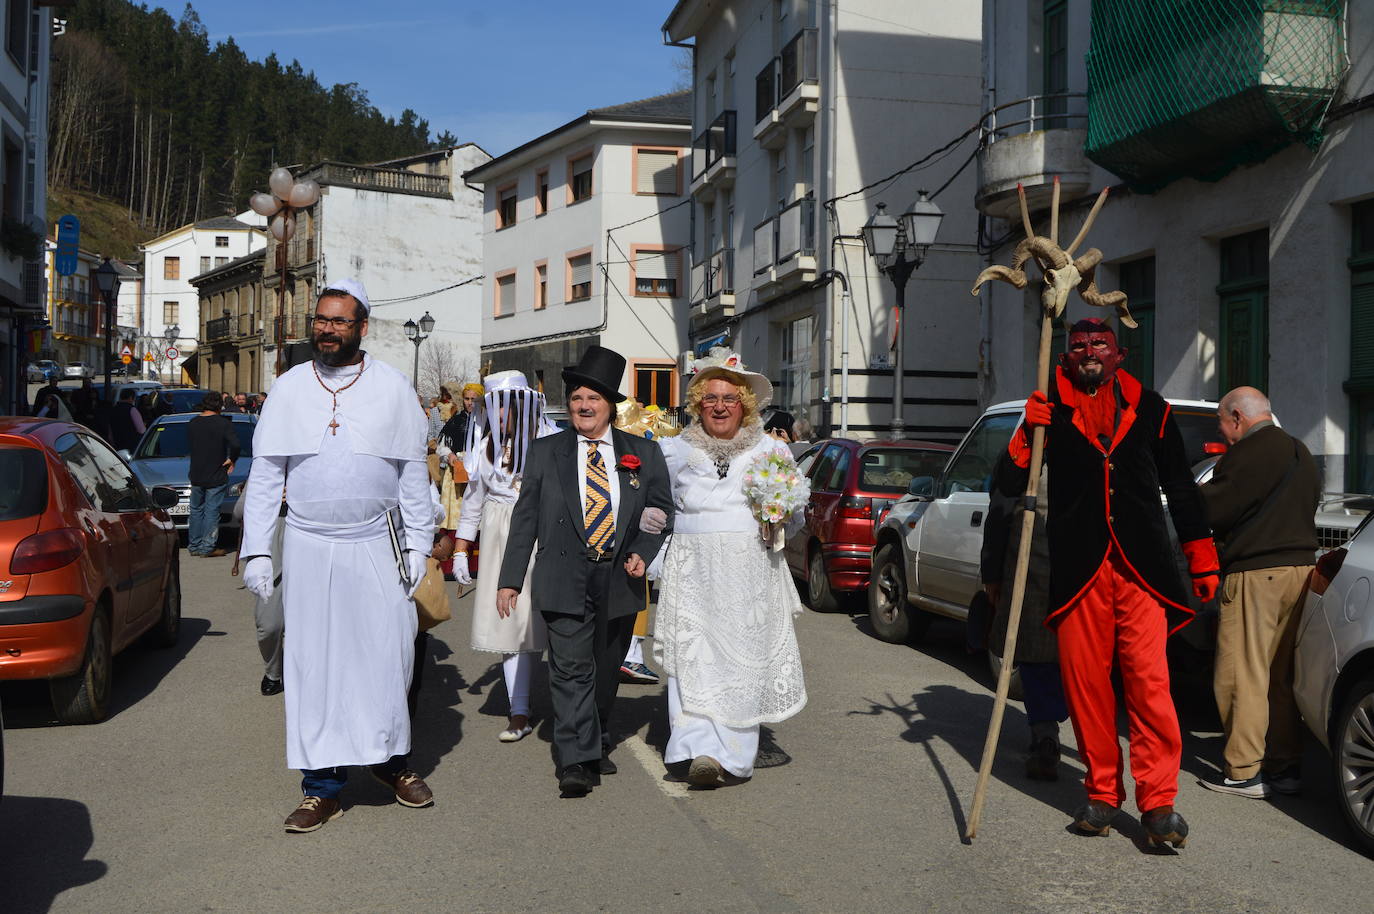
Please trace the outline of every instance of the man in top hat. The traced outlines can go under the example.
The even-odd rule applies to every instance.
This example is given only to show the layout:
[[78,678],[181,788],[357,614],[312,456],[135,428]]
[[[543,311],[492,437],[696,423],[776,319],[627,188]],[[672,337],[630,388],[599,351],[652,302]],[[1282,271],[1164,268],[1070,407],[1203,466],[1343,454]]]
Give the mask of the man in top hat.
[[1170,692],[1165,646],[1167,635],[1191,621],[1188,592],[1177,570],[1159,493],[1162,489],[1192,577],[1192,593],[1204,602],[1216,596],[1219,566],[1201,496],[1189,469],[1182,439],[1165,399],[1119,368],[1126,354],[1108,324],[1089,318],[1074,324],[1048,393],[1035,391],[1026,404],[1025,423],[1014,433],[996,485],[1002,494],[1017,497],[1025,491],[1031,448],[1028,427],[1046,426],[1045,455],[1049,476],[1047,531],[1050,561],[1048,626],[1056,629],[1064,691],[1086,773],[1087,804],[1075,813],[1074,825],[1082,834],[1107,834],[1125,798],[1112,666],[1119,668],[1129,719],[1130,766],[1146,836],[1154,844],[1184,845],[1189,826],[1174,808],[1182,749],[1180,727]]
[[[563,796],[583,796],[600,782],[600,774],[615,774],[609,720],[618,685],[620,665],[632,637],[634,618],[646,603],[646,571],[670,531],[673,508],[670,482],[662,453],[654,442],[614,429],[615,405],[626,398],[618,391],[626,360],[611,350],[593,344],[575,366],[562,370],[572,428],[531,443],[498,579],[498,613],[506,618],[516,604],[536,541],[539,545],[530,579],[532,606],[543,615],[547,631],[557,777]],[[669,518],[665,528],[652,534],[640,530],[640,514],[648,507],[658,508]]]

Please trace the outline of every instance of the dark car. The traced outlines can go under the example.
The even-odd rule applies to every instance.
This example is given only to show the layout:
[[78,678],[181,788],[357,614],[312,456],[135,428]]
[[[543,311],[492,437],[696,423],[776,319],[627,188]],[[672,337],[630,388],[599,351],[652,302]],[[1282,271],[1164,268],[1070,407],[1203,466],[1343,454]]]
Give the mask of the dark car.
[[[190,499],[188,424],[196,416],[196,412],[163,415],[155,420],[145,433],[137,448],[131,456],[130,465],[146,486],[169,486],[179,494],[179,501],[168,509],[177,530],[185,531],[189,525]],[[224,414],[233,424],[242,450],[229,476],[229,488],[221,507],[220,526],[235,526],[233,510],[247,480],[251,464],[253,434],[259,417],[252,414]]]
[[67,723],[95,723],[108,714],[113,656],[144,634],[167,647],[178,641],[181,613],[177,537],[165,509],[175,500],[175,493],[164,488],[147,489],[115,451],[88,429],[73,423],[35,418],[0,417],[0,568],[6,572],[0,582],[0,679],[47,679],[56,717]]
[[937,442],[878,440],[860,441],[847,438],[832,438],[816,444],[798,459],[798,465],[811,481],[811,492],[802,529],[788,540],[785,553],[792,574],[807,583],[808,605],[821,612],[838,608],[840,595],[861,594],[868,588],[875,522],[904,494],[913,478],[938,475],[954,449],[951,445]]
[[212,391],[193,388],[165,388],[160,392],[159,403],[166,401],[170,403],[169,413],[186,413],[199,411],[205,395]]

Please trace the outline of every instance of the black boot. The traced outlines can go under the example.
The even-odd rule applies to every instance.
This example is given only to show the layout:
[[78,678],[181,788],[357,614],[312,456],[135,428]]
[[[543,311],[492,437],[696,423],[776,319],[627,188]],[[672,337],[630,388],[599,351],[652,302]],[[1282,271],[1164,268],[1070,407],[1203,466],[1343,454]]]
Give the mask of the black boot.
[[1175,811],[1173,805],[1166,805],[1147,811],[1142,817],[1142,822],[1152,846],[1162,846],[1167,843],[1176,848],[1183,848],[1186,844],[1189,828],[1183,817]]
[[1074,827],[1081,833],[1089,835],[1104,836],[1109,834],[1112,822],[1120,809],[1103,801],[1091,800],[1074,814]]
[[1058,779],[1058,766],[1060,759],[1060,747],[1057,738],[1047,736],[1032,739],[1025,761],[1025,772],[1027,777],[1033,780],[1054,781]]

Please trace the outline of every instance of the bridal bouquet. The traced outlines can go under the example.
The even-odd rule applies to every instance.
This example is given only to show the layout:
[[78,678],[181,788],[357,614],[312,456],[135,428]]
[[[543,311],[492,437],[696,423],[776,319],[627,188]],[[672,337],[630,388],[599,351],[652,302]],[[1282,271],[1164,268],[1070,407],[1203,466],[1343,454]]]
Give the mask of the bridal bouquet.
[[743,490],[753,515],[763,527],[764,537],[775,551],[782,548],[783,522],[795,511],[806,505],[810,492],[809,483],[792,460],[778,452],[774,451],[756,456],[745,469],[743,477]]

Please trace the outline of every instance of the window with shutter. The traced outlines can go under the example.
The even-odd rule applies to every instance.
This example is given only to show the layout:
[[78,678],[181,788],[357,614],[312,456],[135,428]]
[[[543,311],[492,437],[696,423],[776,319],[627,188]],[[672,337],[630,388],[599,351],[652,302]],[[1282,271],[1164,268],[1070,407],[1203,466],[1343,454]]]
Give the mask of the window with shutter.
[[1350,458],[1347,462],[1346,490],[1351,492],[1374,493],[1374,201],[1365,201],[1351,206],[1352,226],[1351,256],[1347,262],[1351,272],[1350,349],[1350,376],[1343,386],[1351,399]]
[[515,313],[516,276],[515,271],[496,276],[496,293],[494,305],[494,312],[497,317]]
[[1222,240],[1220,248],[1221,260],[1221,281],[1217,288],[1220,300],[1220,336],[1218,350],[1219,397],[1237,386],[1252,386],[1267,393],[1269,352],[1268,323],[1268,235],[1267,228]]
[[591,283],[592,277],[591,256],[589,253],[570,257],[567,262],[568,278],[568,302],[584,300],[591,298]]
[[642,194],[675,195],[679,193],[678,174],[678,154],[676,150],[640,149],[636,151],[636,193]]
[[1155,257],[1148,257],[1122,264],[1119,269],[1119,288],[1127,294],[1129,310],[1139,326],[1134,329],[1118,324],[1116,328],[1119,345],[1128,349],[1122,368],[1149,388],[1153,388],[1155,305]]
[[634,255],[635,275],[635,294],[641,296],[671,297],[676,295],[679,258],[678,251],[648,250],[637,250]]
[[535,310],[540,310],[545,308],[548,304],[547,295],[547,264],[541,263],[536,265],[535,270],[535,295],[534,306]]
[[575,203],[590,198],[593,192],[593,157],[590,153],[569,161],[568,170],[569,203]]
[[497,230],[502,229],[516,224],[517,218],[517,207],[518,197],[516,184],[498,190]]

